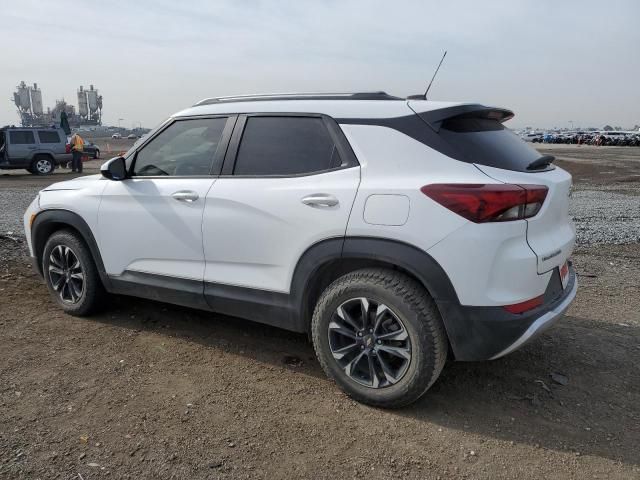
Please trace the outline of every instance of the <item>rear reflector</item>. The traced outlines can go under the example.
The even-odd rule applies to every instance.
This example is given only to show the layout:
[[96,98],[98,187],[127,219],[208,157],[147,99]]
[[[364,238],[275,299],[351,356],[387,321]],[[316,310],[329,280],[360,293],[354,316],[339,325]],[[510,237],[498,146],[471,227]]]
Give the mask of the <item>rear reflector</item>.
[[515,314],[519,314],[535,308],[543,304],[544,295],[516,304],[503,306],[504,309],[511,313]]
[[443,206],[471,221],[476,223],[510,221],[530,218],[538,213],[546,197],[548,190],[546,186],[540,185],[490,184],[432,184],[421,187],[422,193]]

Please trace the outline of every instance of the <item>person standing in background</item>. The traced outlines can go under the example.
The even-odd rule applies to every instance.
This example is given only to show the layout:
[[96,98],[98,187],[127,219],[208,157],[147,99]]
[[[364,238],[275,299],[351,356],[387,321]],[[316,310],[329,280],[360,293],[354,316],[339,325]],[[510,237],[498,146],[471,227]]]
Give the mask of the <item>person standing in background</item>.
[[82,173],[82,156],[84,145],[84,141],[81,136],[76,132],[70,139],[69,144],[70,142],[72,157],[72,172]]

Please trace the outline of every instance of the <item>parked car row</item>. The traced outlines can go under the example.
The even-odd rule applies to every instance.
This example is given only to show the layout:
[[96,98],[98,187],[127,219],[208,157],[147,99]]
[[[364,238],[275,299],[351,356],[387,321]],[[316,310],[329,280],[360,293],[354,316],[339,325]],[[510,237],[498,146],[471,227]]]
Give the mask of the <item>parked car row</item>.
[[547,134],[533,137],[530,141],[534,143],[569,144],[581,144],[603,146],[640,146],[640,134],[615,134],[622,132],[601,133],[574,134],[570,135],[566,134]]

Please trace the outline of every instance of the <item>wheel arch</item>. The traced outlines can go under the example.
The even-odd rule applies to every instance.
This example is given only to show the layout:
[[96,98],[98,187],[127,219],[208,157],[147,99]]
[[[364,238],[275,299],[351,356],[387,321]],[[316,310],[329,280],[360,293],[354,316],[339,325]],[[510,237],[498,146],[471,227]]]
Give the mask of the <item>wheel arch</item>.
[[55,157],[51,152],[38,150],[34,152],[31,157],[31,161],[33,162],[34,161],[40,157],[45,157],[51,159],[55,164],[56,160]]
[[297,319],[300,323],[298,330],[308,332],[314,307],[323,290],[337,278],[349,272],[363,268],[373,267],[386,268],[401,272],[419,282],[435,301],[447,329],[448,320],[445,306],[459,303],[458,297],[448,276],[438,262],[426,252],[409,244],[400,241],[370,237],[347,237],[338,239],[331,239],[320,242],[309,248],[301,257],[297,265],[292,279],[291,294]]
[[45,245],[49,237],[57,231],[66,229],[76,232],[84,242],[88,249],[94,261],[104,287],[110,289],[110,283],[94,236],[89,226],[83,218],[76,213],[66,210],[57,210],[45,210],[37,214],[33,222],[31,229],[31,238],[36,267],[40,275],[43,275],[42,268],[42,257]]

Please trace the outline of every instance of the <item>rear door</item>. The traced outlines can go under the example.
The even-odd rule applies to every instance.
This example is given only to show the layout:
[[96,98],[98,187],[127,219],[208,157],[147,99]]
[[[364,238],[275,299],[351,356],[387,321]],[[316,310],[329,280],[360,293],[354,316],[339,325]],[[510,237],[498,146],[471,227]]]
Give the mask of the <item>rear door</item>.
[[58,130],[38,130],[37,134],[39,142],[39,150],[48,152],[54,155],[57,161],[62,159],[58,156],[64,153],[64,144],[60,134]]
[[268,115],[240,116],[224,163],[223,173],[208,193],[203,223],[204,249],[206,261],[205,278],[205,294],[217,284],[221,284],[288,293],[296,262],[308,247],[324,239],[344,237],[349,216],[360,180],[360,168],[354,155],[335,121],[319,115]]

